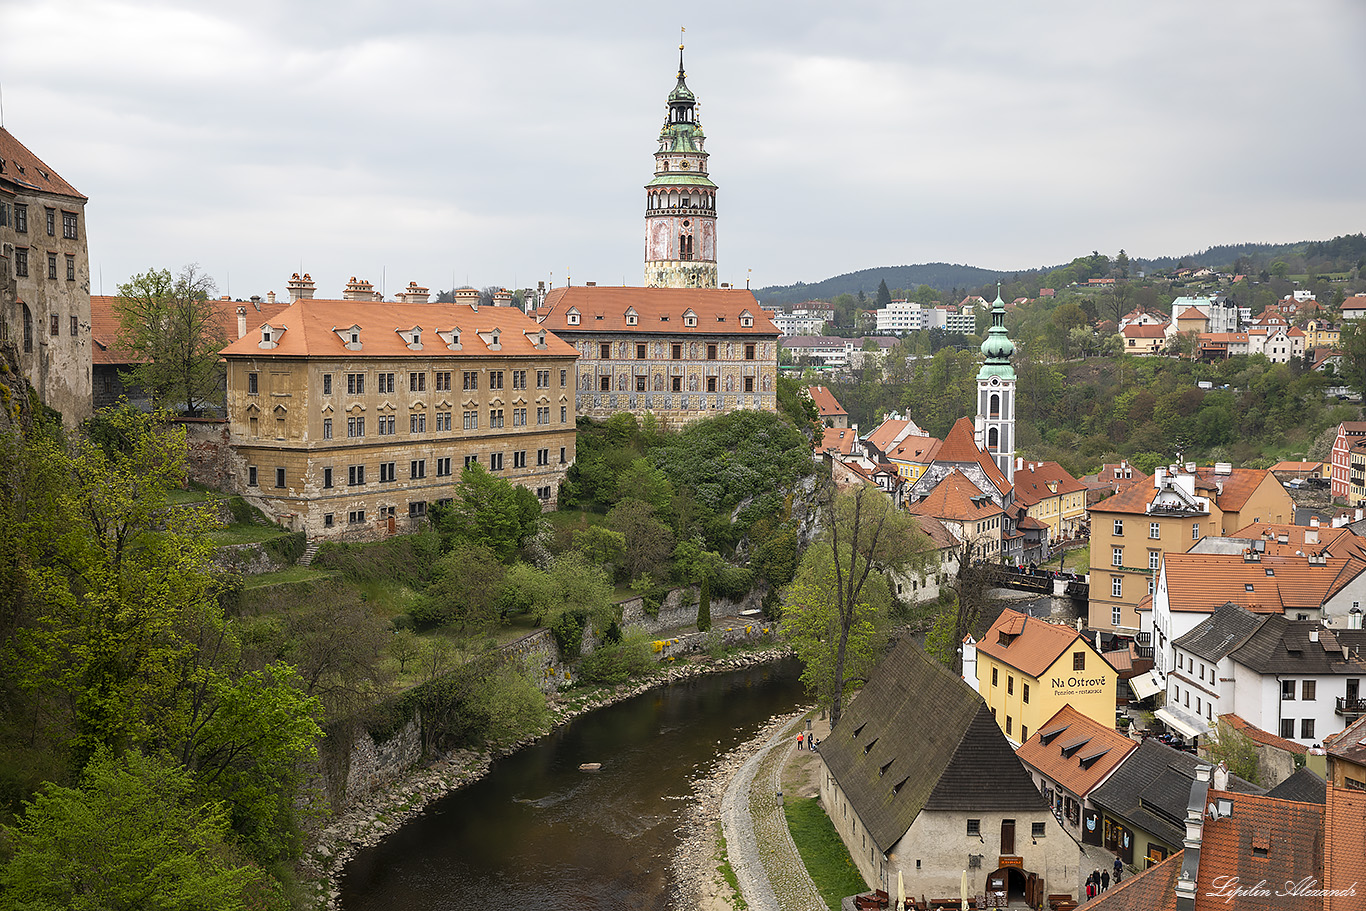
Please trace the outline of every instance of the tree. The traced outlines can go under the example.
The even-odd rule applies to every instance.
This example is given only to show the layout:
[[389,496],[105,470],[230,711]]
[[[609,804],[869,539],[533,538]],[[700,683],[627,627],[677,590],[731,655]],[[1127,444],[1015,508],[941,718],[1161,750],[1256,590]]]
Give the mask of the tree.
[[876,296],[876,302],[878,309],[883,308],[890,304],[892,297],[884,278],[879,284]]
[[669,527],[657,519],[654,510],[649,503],[633,498],[623,500],[608,513],[607,522],[610,529],[622,535],[625,542],[625,550],[622,560],[622,567],[628,580],[648,573],[656,578],[661,578],[674,547],[674,536]]
[[1206,742],[1210,759],[1224,762],[1229,772],[1254,784],[1260,784],[1260,772],[1256,744],[1242,732],[1223,720],[1217,720],[1215,727],[1215,737]]
[[118,286],[118,296],[112,305],[120,321],[120,341],[133,354],[136,365],[124,375],[126,381],[144,387],[159,407],[182,408],[189,416],[199,416],[202,405],[219,400],[220,384],[219,352],[227,343],[213,304],[215,282],[191,263],[174,278],[168,270],[149,270]]
[[537,529],[541,516],[541,506],[533,492],[491,474],[476,461],[463,469],[460,481],[455,486],[455,496],[450,504],[435,504],[429,512],[430,521],[442,536],[444,548],[449,549],[457,540],[487,546],[502,563],[510,562],[516,551]]
[[435,570],[436,576],[426,593],[427,609],[422,616],[423,623],[448,625],[467,635],[481,633],[496,626],[501,618],[500,601],[501,590],[506,570],[488,546],[461,541],[438,561]]
[[873,654],[878,619],[890,603],[890,594],[883,572],[890,569],[903,569],[919,561],[930,546],[910,515],[897,509],[879,488],[866,484],[837,495],[832,484],[826,487],[824,507],[825,544],[809,549],[784,597],[784,625],[797,653],[807,667],[802,678],[823,704],[829,704],[832,724],[839,723],[846,687],[864,676]]
[[1366,328],[1361,321],[1346,321],[1340,336],[1342,349],[1344,353],[1341,373],[1344,381],[1360,394],[1366,394]]
[[107,752],[98,753],[87,767],[80,790],[50,784],[29,804],[17,826],[5,831],[13,843],[13,856],[0,871],[0,887],[6,908],[65,908],[87,911],[230,909],[288,907],[276,887],[258,870],[240,860],[228,842],[228,815],[223,805],[198,799],[192,777],[182,769],[133,751],[116,760]]

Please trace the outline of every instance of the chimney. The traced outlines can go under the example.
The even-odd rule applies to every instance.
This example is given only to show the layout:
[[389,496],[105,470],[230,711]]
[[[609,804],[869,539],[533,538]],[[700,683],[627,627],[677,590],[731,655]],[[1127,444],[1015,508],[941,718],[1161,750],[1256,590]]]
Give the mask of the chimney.
[[261,302],[262,298],[258,295],[253,295],[248,299],[258,313],[261,308]]
[[358,280],[355,276],[352,276],[346,286],[342,296],[344,300],[370,301],[375,299],[375,294],[373,286],[368,280],[362,279]]
[[1312,643],[1319,643],[1319,630],[1316,626],[1316,628],[1310,630],[1309,637],[1309,641]]
[[513,299],[512,293],[505,289],[500,289],[492,294],[493,307],[511,307]]
[[276,293],[273,291],[269,291],[266,296],[268,303],[273,304],[276,302]]
[[1016,472],[1023,472],[1024,461],[1022,457],[1016,457]]
[[1319,535],[1316,522],[1315,525],[1309,529],[1305,531],[1304,540],[1306,545],[1317,545],[1319,542]]
[[300,300],[313,299],[317,287],[307,272],[301,277],[298,273],[293,273],[287,284],[291,304]]
[[237,338],[242,338],[246,335],[247,327],[246,311],[245,307],[239,307],[236,309],[237,319]]
[[1320,525],[1320,520],[1318,516],[1311,516],[1310,519],[1310,524],[1309,522],[1311,528],[1318,528]]
[[478,289],[468,288],[454,290],[454,298],[456,303],[472,306],[476,311],[478,308],[480,295]]
[[1194,911],[1195,896],[1201,849],[1204,812],[1210,784],[1212,767],[1202,764],[1196,769],[1190,792],[1185,820],[1186,834],[1183,843],[1184,850],[1181,869],[1174,887],[1177,911]]

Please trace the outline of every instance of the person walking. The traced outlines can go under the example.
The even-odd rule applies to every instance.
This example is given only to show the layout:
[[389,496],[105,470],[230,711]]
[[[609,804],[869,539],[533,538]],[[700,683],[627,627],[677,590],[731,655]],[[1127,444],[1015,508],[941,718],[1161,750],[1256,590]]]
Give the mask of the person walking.
[[804,733],[799,733],[797,740],[797,750],[803,750],[804,737]]
[[1110,884],[1110,872],[1107,870],[1101,872],[1101,891],[1103,892],[1108,891]]
[[1117,884],[1121,881],[1123,864],[1120,857],[1116,856],[1113,863],[1113,869],[1114,873],[1113,880]]

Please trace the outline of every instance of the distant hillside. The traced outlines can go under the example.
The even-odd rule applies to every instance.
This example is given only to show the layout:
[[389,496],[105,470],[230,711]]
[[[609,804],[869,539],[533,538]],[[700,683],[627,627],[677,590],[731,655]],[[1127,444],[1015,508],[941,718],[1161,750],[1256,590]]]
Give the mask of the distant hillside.
[[791,304],[813,299],[828,299],[843,293],[857,294],[860,289],[870,298],[875,298],[880,281],[885,280],[889,289],[913,289],[924,283],[942,291],[957,288],[974,288],[1014,274],[970,266],[942,263],[926,264],[871,268],[841,275],[813,284],[800,283],[788,286],[772,286],[756,290],[755,294],[760,303],[766,305]]

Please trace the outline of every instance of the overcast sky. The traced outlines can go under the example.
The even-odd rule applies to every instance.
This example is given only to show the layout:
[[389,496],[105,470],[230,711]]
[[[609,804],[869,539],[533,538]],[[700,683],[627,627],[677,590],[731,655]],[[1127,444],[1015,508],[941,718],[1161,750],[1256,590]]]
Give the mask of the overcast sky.
[[236,0],[230,3],[0,0],[0,75],[6,127],[86,196],[93,291],[109,293],[135,272],[196,262],[236,298],[284,289],[290,272],[310,271],[322,296],[337,297],[351,274],[394,292],[412,280],[429,287],[642,283],[644,190],[677,65],[678,26],[686,26],[688,84],[698,96],[718,198],[720,280],[756,286],[812,281],[867,267],[946,261],[1004,270],[1057,264],[1094,250],[1138,256],[1182,255],[1214,244],[1322,239],[1366,230],[1366,4],[1362,0],[1071,2],[871,0],[651,4],[605,0],[471,2]]

